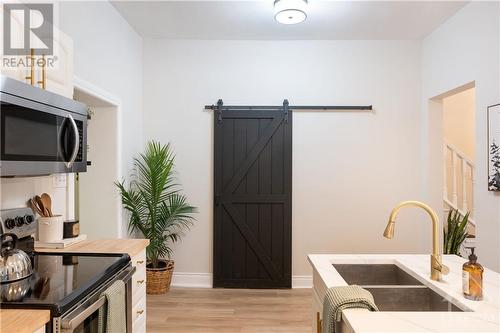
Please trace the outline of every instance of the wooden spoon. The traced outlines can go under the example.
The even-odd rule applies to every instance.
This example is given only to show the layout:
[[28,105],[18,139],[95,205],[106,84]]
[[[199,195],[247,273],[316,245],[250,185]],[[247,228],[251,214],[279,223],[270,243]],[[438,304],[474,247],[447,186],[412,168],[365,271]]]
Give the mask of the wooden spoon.
[[48,212],[50,217],[52,217],[53,216],[51,208],[52,202],[50,195],[46,193],[44,193],[41,195],[41,199],[43,203],[43,205]]
[[33,197],[32,200],[34,206],[38,214],[43,217],[45,214],[44,210],[40,206],[37,200],[36,201],[36,197]]
[[39,215],[42,216],[44,216],[44,214],[42,210],[40,208],[36,203],[34,199],[32,197],[29,201],[32,209]]
[[42,200],[40,196],[36,195],[35,198],[35,202],[38,206],[41,212],[43,217],[49,217],[49,213],[46,209]]

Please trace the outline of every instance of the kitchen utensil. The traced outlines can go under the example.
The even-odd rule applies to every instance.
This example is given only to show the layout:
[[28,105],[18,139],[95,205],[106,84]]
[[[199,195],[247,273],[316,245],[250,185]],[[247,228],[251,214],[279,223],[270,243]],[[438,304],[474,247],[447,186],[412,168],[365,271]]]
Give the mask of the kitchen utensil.
[[[3,283],[12,282],[23,279],[30,276],[33,272],[32,264],[30,258],[25,252],[15,248],[17,240],[17,235],[10,233],[5,233],[0,236],[0,242],[1,246],[0,253],[0,282]],[[11,240],[8,240],[9,236]]]
[[43,216],[38,218],[38,240],[41,242],[55,242],[63,240],[63,217],[60,215],[50,217],[48,216]]
[[44,214],[44,213],[37,204],[33,198],[32,197],[29,201],[31,207],[39,216],[43,216]]
[[63,236],[65,239],[69,238],[73,238],[79,236],[79,232],[80,230],[79,225],[79,221],[77,220],[66,220],[68,221],[64,221],[64,229]]
[[36,195],[35,195],[34,199],[36,204],[37,204],[43,214],[42,215],[42,216],[47,217],[49,217],[49,213],[46,209],[42,200],[40,196]]
[[48,212],[50,217],[53,216],[51,208],[52,204],[52,201],[50,195],[46,193],[44,193],[41,195],[41,199],[45,208]]

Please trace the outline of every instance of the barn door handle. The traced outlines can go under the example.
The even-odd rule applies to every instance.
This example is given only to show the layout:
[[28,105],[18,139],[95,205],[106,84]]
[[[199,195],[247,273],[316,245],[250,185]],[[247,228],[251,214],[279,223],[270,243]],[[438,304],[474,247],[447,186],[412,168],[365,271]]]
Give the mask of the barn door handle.
[[215,205],[218,206],[221,204],[221,197],[220,195],[216,195],[215,198]]

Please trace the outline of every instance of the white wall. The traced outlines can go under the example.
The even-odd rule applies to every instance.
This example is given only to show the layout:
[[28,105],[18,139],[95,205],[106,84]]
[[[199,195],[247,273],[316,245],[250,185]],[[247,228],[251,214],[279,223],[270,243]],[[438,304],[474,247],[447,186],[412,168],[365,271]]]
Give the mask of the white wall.
[[[121,129],[122,133],[121,152],[121,163],[124,176],[128,175],[132,161],[132,156],[142,150],[142,39],[129,25],[109,2],[59,2],[59,28],[73,39],[74,47],[74,75],[119,98],[122,104],[121,113]],[[65,196],[74,194],[67,194],[65,189],[52,189],[52,180],[50,176],[34,179],[12,179],[2,180],[2,208],[9,208],[23,205],[26,199],[36,193],[48,191],[57,196],[57,201],[61,203],[57,209],[65,212]],[[102,237],[116,237],[121,235],[116,234],[102,234]],[[122,228],[122,236],[127,228]],[[108,223],[118,223],[109,220]]]
[[92,107],[93,114],[88,126],[88,143],[90,147],[87,158],[93,163],[86,173],[79,174],[78,192],[79,198],[79,207],[80,231],[92,239],[107,237],[116,237],[119,231],[116,224],[108,221],[118,221],[121,216],[121,198],[114,183],[120,178],[117,172],[117,149],[119,144],[117,140],[117,107]]
[[420,134],[419,122],[420,98],[420,43],[414,41],[176,41],[146,39],[144,49],[144,138],[171,142],[177,154],[177,168],[179,177],[191,202],[199,208],[198,223],[175,249],[176,272],[212,272],[213,138],[213,115],[202,107],[223,98],[225,104],[259,105],[280,104],[287,97],[291,104],[311,105],[338,104],[374,104],[374,113],[350,112],[303,112],[294,114],[293,157],[293,275],[311,274],[305,256],[310,253],[430,252],[430,224],[422,213],[410,210],[402,212],[394,241],[384,240],[382,233],[392,206],[405,199],[421,199],[421,181],[419,168]]
[[429,139],[423,150],[422,169],[427,171],[426,179],[428,198],[436,207],[442,200],[442,169],[439,162],[442,158],[441,140],[436,133],[440,133],[440,120],[436,118],[441,109],[439,102],[429,101],[432,97],[442,94],[465,84],[475,81],[476,137],[476,169],[474,190],[475,194],[475,219],[477,223],[477,242],[479,261],[492,269],[500,270],[500,194],[487,191],[487,158],[486,107],[499,102],[499,49],[500,45],[499,24],[499,2],[471,2],[436,30],[423,41],[422,49],[423,139]]
[[[62,187],[55,186],[53,176],[43,176],[39,177],[5,178],[0,179],[0,209],[9,209],[22,207],[26,207],[28,200],[35,195],[39,195],[45,192],[51,195],[52,199],[52,212],[56,215],[61,215],[65,218],[71,218],[68,214],[66,204],[68,200],[66,186],[67,182],[65,181]],[[66,179],[66,175],[60,175],[65,179]]]

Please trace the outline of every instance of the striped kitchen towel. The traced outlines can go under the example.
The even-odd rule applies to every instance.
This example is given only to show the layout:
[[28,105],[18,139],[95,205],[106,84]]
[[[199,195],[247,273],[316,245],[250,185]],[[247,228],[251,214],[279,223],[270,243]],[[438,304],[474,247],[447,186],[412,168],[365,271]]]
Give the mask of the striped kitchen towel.
[[336,322],[340,322],[342,317],[342,310],[350,308],[364,308],[373,311],[379,311],[370,292],[357,285],[352,285],[348,286],[334,287],[328,289],[325,295],[323,303],[323,312],[322,333],[335,333]]

